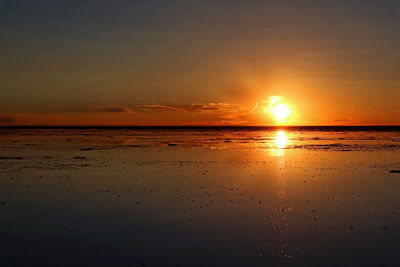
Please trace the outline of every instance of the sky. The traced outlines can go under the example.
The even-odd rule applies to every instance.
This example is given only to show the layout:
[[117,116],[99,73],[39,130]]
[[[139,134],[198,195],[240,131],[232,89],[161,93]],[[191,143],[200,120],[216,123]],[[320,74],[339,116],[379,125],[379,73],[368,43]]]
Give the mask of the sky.
[[[364,0],[306,1],[211,0],[193,1],[187,0],[133,1],[88,1],[0,0],[0,125],[278,125],[400,125],[400,2],[393,0]],[[290,108],[290,116],[284,121],[276,121],[267,109],[274,95]]]

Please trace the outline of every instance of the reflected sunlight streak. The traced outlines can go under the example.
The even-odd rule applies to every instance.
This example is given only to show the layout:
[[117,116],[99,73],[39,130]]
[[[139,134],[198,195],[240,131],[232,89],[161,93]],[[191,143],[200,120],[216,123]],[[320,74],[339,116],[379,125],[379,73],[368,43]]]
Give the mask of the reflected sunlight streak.
[[282,149],[285,148],[288,142],[288,139],[287,139],[284,131],[278,131],[274,141],[275,144],[278,149]]
[[272,155],[277,156],[281,156],[283,155],[283,151],[286,147],[289,141],[286,136],[285,132],[283,131],[279,131],[277,132],[272,144],[271,145],[271,149]]

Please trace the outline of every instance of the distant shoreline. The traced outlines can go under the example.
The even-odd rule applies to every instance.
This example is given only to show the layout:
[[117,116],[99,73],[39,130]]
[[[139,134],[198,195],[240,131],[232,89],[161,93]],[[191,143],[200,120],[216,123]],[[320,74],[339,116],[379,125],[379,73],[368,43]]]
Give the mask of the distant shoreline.
[[206,131],[215,130],[248,131],[276,130],[283,129],[281,130],[302,131],[372,131],[400,131],[400,125],[390,125],[368,126],[369,125],[361,126],[291,126],[71,126],[65,125],[67,126],[0,126],[0,129],[25,129],[52,130],[50,129],[59,130],[129,130],[183,130]]

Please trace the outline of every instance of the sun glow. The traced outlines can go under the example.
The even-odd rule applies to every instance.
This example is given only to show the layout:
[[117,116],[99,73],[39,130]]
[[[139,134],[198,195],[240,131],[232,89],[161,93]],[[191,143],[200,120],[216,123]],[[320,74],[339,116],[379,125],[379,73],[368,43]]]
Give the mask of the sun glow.
[[272,115],[274,116],[277,121],[281,122],[285,121],[285,120],[289,115],[291,111],[290,110],[287,105],[283,104],[277,104],[279,105],[275,105],[271,110]]
[[285,104],[281,102],[282,98],[277,96],[273,96],[271,97],[270,98],[270,102],[269,106],[266,110],[266,112],[270,113],[274,118],[276,121],[282,123],[287,121],[287,119],[291,113],[292,112],[288,105]]

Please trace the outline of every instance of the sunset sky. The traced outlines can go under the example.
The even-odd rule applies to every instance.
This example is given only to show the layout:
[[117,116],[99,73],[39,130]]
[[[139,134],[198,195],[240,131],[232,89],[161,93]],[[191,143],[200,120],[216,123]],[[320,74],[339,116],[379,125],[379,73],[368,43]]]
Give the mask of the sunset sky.
[[[0,0],[0,125],[277,125],[400,125],[400,2],[395,0],[277,1],[222,0],[98,1],[38,1]],[[291,110],[286,121],[277,121],[267,110],[274,95]]]

